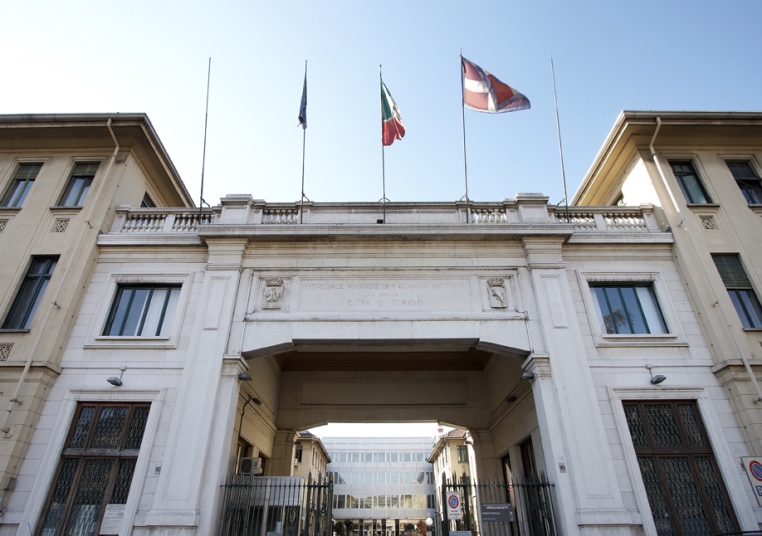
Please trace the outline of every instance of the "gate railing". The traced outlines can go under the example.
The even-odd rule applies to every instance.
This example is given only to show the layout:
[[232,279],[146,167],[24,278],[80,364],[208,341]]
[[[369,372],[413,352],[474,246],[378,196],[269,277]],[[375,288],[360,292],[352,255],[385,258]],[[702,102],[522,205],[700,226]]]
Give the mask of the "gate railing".
[[219,527],[218,536],[332,536],[332,505],[333,483],[320,477],[315,482],[310,478],[306,484],[303,477],[264,477],[244,475],[233,475],[222,488],[224,493],[222,512]]
[[[443,483],[441,502],[443,506],[441,521],[438,514],[434,532],[435,536],[449,536],[450,531],[470,531],[475,536],[557,536],[552,497],[552,489],[554,485],[549,482],[544,474],[538,475],[532,474],[523,481],[479,483],[464,476],[456,480],[448,480]],[[479,514],[480,506],[486,504],[506,504],[512,505],[514,516],[514,522],[500,521],[484,521]],[[448,520],[447,515],[447,495],[448,491],[459,491],[461,498],[461,520]]]

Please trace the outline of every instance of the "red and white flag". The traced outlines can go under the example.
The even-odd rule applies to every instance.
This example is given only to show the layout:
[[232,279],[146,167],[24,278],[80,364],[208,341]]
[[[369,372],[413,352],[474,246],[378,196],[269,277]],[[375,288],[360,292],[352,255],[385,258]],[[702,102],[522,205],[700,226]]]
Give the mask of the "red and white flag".
[[501,81],[485,70],[461,56],[464,75],[464,89],[463,93],[464,105],[472,110],[490,113],[499,113],[529,109],[531,105],[527,97]]

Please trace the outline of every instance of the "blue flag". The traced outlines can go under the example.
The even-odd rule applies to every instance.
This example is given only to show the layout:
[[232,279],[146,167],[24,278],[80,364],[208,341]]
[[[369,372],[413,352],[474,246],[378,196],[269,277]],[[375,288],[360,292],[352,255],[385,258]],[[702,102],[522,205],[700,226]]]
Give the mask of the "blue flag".
[[305,64],[305,74],[303,90],[298,120],[300,121],[298,126],[302,126],[303,130],[307,128],[307,78],[306,61]]

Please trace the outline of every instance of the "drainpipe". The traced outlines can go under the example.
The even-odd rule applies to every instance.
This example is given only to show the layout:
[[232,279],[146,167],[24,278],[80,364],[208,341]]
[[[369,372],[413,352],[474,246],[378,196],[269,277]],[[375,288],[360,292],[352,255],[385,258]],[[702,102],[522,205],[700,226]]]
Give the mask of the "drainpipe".
[[[26,362],[8,406],[2,425],[0,425],[0,433],[9,434],[11,430],[9,423],[11,415],[16,405],[21,405],[22,401],[19,398],[20,392],[25,381],[42,337],[37,337]],[[115,144],[115,148],[98,191],[102,188],[106,181],[116,160],[117,155],[120,147],[111,127],[112,120],[110,117],[107,122],[106,126]],[[61,277],[61,283],[58,287],[52,301],[52,305],[60,311],[61,306],[58,302],[59,297],[65,282],[68,269],[67,265]],[[96,204],[91,202],[87,217],[84,221],[91,230],[93,227],[90,221]],[[85,232],[80,232],[75,247],[70,251],[78,252],[84,238]],[[49,307],[43,325],[46,326],[53,314],[54,308]]]
[[[736,337],[731,335],[739,355],[756,393],[757,397],[754,401],[755,404],[762,402],[762,392],[749,362],[744,351]],[[660,117],[656,116],[656,122],[657,126],[650,143],[649,148],[663,183],[667,189],[672,200],[675,209],[677,204],[671,190],[668,185],[660,165],[657,153],[654,147],[654,144],[662,124]],[[732,325],[725,312],[723,307],[719,306],[719,300],[710,281],[709,287],[716,300],[712,305],[713,308],[719,307],[719,310],[727,327],[731,328]],[[687,231],[687,226],[683,226],[681,221],[680,227]]]

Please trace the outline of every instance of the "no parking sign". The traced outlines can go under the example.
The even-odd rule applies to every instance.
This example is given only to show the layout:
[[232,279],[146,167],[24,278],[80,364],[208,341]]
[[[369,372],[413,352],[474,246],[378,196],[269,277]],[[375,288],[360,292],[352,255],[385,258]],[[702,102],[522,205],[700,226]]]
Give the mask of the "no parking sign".
[[762,506],[762,458],[748,457],[742,457],[742,461],[759,506]]
[[447,505],[447,518],[451,520],[462,520],[461,507],[461,499],[460,492],[456,491],[452,491],[447,493],[446,499]]

